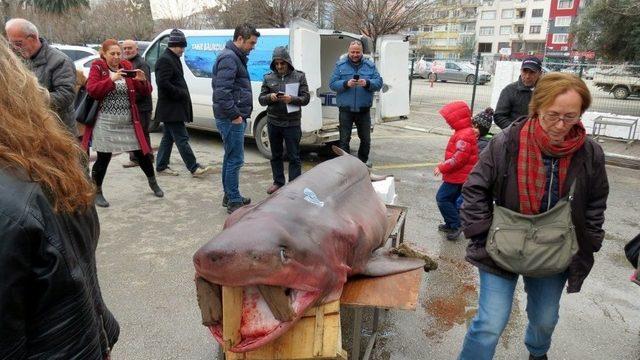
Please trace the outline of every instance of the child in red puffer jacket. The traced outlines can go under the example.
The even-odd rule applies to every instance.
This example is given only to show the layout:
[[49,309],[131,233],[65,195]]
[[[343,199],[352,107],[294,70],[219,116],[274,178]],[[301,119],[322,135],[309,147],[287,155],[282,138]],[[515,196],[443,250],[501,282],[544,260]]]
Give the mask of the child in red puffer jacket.
[[436,195],[436,200],[440,211],[444,219],[444,224],[439,225],[438,230],[445,232],[448,240],[457,240],[461,233],[461,226],[456,202],[461,193],[462,186],[478,159],[478,147],[477,142],[478,130],[472,127],[471,111],[464,101],[455,101],[444,106],[439,112],[447,122],[455,131],[449,140],[445,153],[445,161],[438,164],[434,170],[435,177],[442,174],[443,182]]

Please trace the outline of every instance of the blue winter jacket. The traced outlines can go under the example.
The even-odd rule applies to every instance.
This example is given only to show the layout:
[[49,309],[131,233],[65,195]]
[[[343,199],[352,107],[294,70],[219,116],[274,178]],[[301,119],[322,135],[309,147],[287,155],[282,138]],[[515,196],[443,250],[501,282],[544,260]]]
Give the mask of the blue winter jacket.
[[[383,80],[376,69],[375,65],[371,60],[363,58],[358,65],[351,62],[348,56],[337,61],[334,71],[330,80],[330,88],[337,93],[337,104],[339,108],[345,108],[353,112],[358,112],[366,110],[372,106],[373,98],[373,92],[378,91],[382,88]],[[368,81],[366,87],[357,86],[350,89],[347,85],[348,80],[352,79],[354,74],[358,74],[360,78]]]
[[213,107],[214,117],[217,119],[225,119],[232,120],[240,116],[245,120],[250,117],[253,107],[253,103],[251,83],[247,66],[247,55],[235,46],[232,41],[228,41],[224,49],[219,53],[212,70]]

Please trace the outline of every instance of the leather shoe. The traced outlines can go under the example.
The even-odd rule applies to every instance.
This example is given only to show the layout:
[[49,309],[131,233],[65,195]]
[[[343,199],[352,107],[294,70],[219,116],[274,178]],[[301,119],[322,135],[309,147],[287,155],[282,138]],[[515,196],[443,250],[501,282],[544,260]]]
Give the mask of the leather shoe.
[[548,360],[548,358],[546,354],[544,354],[540,356],[535,356],[531,354],[529,356],[529,360]]
[[461,228],[457,228],[459,229],[451,229],[449,233],[447,233],[446,238],[450,241],[457,241],[462,232]]
[[267,194],[272,194],[278,190],[281,186],[281,185],[276,184],[272,184],[267,190]]
[[229,202],[227,208],[227,213],[230,214],[234,212],[236,210],[244,206],[245,205],[241,202]]
[[438,231],[446,233],[449,233],[453,231],[453,229],[446,224],[439,224],[438,227]]
[[[228,207],[229,201],[227,196],[226,193],[223,197],[222,204],[223,207]],[[251,199],[249,198],[242,197],[242,203],[243,205],[247,205],[251,203]]]

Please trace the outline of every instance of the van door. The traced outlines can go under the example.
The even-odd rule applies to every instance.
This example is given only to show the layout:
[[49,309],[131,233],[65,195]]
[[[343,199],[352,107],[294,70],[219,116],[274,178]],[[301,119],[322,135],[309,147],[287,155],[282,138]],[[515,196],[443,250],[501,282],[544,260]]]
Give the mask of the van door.
[[376,65],[379,72],[383,80],[383,87],[379,93],[379,101],[376,113],[376,122],[386,122],[404,119],[408,116],[410,111],[409,104],[409,74],[407,65],[409,60],[409,43],[404,36],[398,35],[385,35],[377,39],[377,45],[378,57]]
[[310,103],[306,106],[302,107],[302,114],[301,127],[303,133],[315,131],[322,128],[322,100],[316,95],[321,86],[320,39],[320,35],[316,26],[312,23],[305,20],[297,19],[291,22],[290,31],[290,53],[294,67],[298,70],[305,72],[310,94]]

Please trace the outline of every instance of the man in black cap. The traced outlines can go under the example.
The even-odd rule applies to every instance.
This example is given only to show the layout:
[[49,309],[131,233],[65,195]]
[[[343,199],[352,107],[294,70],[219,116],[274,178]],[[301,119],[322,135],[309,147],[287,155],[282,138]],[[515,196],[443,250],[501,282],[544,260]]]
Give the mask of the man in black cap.
[[191,173],[193,177],[202,177],[213,170],[210,166],[204,167],[197,163],[196,158],[188,142],[189,137],[184,123],[193,121],[192,104],[189,91],[186,83],[180,58],[183,54],[187,45],[186,37],[183,32],[174,28],[169,35],[168,47],[162,55],[158,58],[155,69],[158,97],[155,115],[156,119],[164,123],[163,134],[158,150],[156,161],[156,170],[159,175],[179,175],[179,173],[168,166],[174,141],[187,168]]
[[522,62],[519,80],[505,87],[501,93],[494,114],[494,122],[502,129],[504,129],[517,119],[528,114],[528,108],[531,97],[536,84],[542,73],[542,65],[541,60],[533,56],[529,56]]

